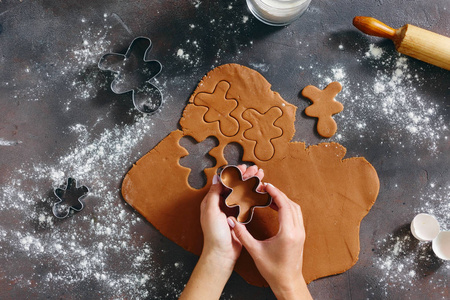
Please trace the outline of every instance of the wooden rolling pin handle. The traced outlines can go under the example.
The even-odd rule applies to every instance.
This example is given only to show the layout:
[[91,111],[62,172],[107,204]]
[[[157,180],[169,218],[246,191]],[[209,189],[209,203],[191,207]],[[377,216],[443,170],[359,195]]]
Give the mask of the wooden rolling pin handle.
[[374,36],[391,39],[391,40],[395,40],[397,36],[397,30],[385,24],[374,18],[370,17],[360,16],[356,16],[353,20],[353,25],[361,31],[367,34]]
[[353,25],[364,33],[375,36],[392,39],[398,52],[405,54],[412,57],[448,70],[450,70],[450,38],[412,25],[408,24],[398,29],[394,29],[379,21],[371,17],[358,16],[353,19]]

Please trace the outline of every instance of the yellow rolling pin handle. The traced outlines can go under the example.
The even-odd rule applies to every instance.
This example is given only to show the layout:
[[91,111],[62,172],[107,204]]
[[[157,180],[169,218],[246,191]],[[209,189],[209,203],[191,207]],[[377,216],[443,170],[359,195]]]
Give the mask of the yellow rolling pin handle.
[[358,16],[353,19],[353,25],[364,33],[375,36],[391,39],[394,43],[397,51],[404,54],[445,69],[450,71],[450,38],[409,24],[405,25],[398,29],[394,29],[374,18],[361,16]]

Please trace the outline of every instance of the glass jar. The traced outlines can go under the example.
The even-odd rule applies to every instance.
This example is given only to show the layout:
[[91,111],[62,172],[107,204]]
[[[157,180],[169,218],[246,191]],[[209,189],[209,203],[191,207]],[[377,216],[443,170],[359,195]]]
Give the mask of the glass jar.
[[283,26],[289,24],[301,16],[306,10],[310,4],[311,0],[246,0],[249,9],[255,17],[264,23],[274,26]]

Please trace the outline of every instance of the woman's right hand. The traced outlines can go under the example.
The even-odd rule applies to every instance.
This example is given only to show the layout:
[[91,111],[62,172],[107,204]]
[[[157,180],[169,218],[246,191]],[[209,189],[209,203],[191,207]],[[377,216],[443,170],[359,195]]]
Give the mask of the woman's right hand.
[[305,238],[305,231],[303,223],[302,213],[299,205],[290,200],[285,194],[271,184],[267,184],[265,188],[268,193],[272,196],[273,202],[271,207],[278,211],[279,223],[279,230],[276,235],[266,240],[261,241],[257,240],[249,233],[244,225],[236,221],[236,218],[229,218],[229,223],[233,230],[232,232],[247,250],[252,257],[258,269],[261,274],[269,284],[277,299],[312,299],[302,274],[303,256],[303,249]]

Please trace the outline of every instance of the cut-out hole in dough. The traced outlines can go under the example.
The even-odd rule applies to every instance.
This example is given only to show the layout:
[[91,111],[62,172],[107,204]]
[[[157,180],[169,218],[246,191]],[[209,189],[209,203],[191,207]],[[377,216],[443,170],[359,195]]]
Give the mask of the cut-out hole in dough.
[[238,143],[233,142],[225,146],[223,151],[224,157],[229,165],[239,165],[241,164],[252,165],[255,163],[247,162],[242,160],[244,151],[242,146]]
[[188,178],[188,183],[192,188],[199,189],[205,186],[207,182],[206,176],[203,170],[209,168],[214,167],[216,163],[215,158],[208,154],[210,150],[218,146],[218,142],[217,138],[213,137],[208,137],[203,141],[199,143],[196,142],[195,139],[189,136],[184,136],[186,137],[181,138],[179,142],[180,146],[184,147],[189,153],[189,155],[182,157],[179,161],[181,165],[190,169],[191,171]]

